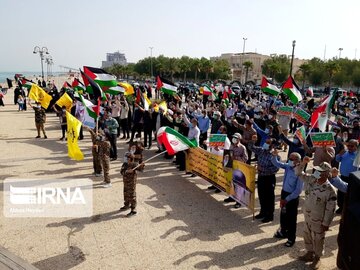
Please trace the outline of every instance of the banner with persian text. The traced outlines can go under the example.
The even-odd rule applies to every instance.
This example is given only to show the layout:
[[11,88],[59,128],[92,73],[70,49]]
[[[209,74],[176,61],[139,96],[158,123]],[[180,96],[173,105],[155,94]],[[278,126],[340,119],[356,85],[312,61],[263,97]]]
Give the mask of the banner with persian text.
[[223,166],[223,157],[214,154],[204,150],[204,149],[198,147],[196,148],[191,148],[187,151],[186,166],[186,171],[191,172],[203,178],[221,190],[227,193],[237,201],[251,210],[254,211],[255,205],[255,167],[235,160],[232,163],[232,168],[227,168]]

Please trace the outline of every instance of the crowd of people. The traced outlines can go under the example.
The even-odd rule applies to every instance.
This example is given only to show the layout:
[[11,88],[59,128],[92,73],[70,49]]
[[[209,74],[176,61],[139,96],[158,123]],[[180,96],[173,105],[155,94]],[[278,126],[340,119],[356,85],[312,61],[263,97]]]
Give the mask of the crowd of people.
[[[334,218],[336,203],[338,208],[335,212],[341,214],[350,173],[359,169],[354,162],[359,151],[360,133],[360,97],[350,97],[338,94],[332,110],[332,115],[327,124],[326,130],[333,132],[336,146],[314,147],[309,136],[303,142],[294,132],[303,125],[307,134],[321,132],[317,126],[312,126],[310,122],[301,124],[291,115],[278,114],[281,106],[292,106],[294,111],[299,107],[311,115],[321,101],[308,96],[293,106],[287,96],[282,93],[278,97],[266,95],[259,90],[244,88],[238,93],[232,93],[227,86],[220,88],[213,87],[219,97],[213,100],[195,91],[188,91],[183,87],[179,87],[177,95],[172,96],[163,94],[161,99],[154,99],[149,108],[142,102],[132,96],[108,96],[108,100],[102,102],[103,111],[100,116],[97,129],[86,128],[90,133],[93,144],[93,161],[94,173],[97,177],[104,173],[104,187],[111,187],[109,172],[110,162],[118,159],[117,144],[121,141],[129,144],[121,170],[124,181],[124,205],[120,210],[132,209],[128,216],[136,215],[136,171],[144,168],[143,151],[153,149],[155,142],[158,154],[165,149],[156,140],[156,134],[160,127],[167,126],[176,130],[201,147],[219,155],[228,150],[233,151],[233,159],[256,166],[257,174],[257,187],[260,209],[255,218],[264,223],[272,222],[274,218],[276,177],[280,169],[284,170],[280,203],[280,227],[274,234],[274,238],[287,239],[285,246],[290,248],[295,244],[299,198],[304,189],[305,193],[304,213],[305,217],[304,241],[307,253],[299,259],[313,262],[313,267],[318,269],[323,251],[325,234]],[[44,124],[46,120],[45,110],[38,104],[31,106],[35,112],[35,122],[38,133],[36,138],[40,138],[40,129],[46,139]],[[208,148],[209,134],[227,134],[227,140],[224,148]],[[175,157],[165,154],[165,158],[172,159],[180,171],[185,171],[186,152],[177,152]],[[83,106],[72,91],[63,89],[59,92],[53,87],[49,92],[60,97],[63,92],[68,92],[74,101],[72,112],[77,117],[77,107]],[[65,140],[66,128],[65,108],[60,108],[49,106],[59,115],[62,132],[61,140]],[[146,84],[134,86],[135,92],[146,93],[151,97],[152,89]],[[19,104],[20,96],[26,96],[21,89],[16,99],[20,111],[25,108]],[[280,151],[287,152],[287,160],[282,162],[279,156]],[[306,174],[307,165],[312,162],[313,174]],[[232,197],[224,199],[225,203],[235,202]],[[221,192],[216,186],[211,186],[209,189]],[[225,91],[229,91],[227,99],[223,98]],[[159,90],[155,88],[155,96],[159,97]],[[234,208],[241,207],[240,203],[236,202]],[[338,189],[336,194],[334,187]]]

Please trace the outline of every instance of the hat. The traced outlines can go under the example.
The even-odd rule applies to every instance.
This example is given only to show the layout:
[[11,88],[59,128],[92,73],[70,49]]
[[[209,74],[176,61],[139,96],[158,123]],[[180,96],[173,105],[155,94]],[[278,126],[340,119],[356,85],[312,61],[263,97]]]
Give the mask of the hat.
[[314,166],[313,168],[318,171],[322,172],[331,170],[331,166],[330,164],[326,162],[322,162],[319,166]]
[[235,135],[234,133],[232,137],[234,137],[238,139],[241,139],[242,137],[240,133],[235,133]]
[[212,114],[216,115],[220,115],[219,116],[221,115],[219,111],[216,111]]

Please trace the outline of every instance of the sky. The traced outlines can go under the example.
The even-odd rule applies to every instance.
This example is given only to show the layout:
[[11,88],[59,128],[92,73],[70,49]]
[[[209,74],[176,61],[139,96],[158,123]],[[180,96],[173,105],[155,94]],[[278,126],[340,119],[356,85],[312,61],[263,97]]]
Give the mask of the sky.
[[180,57],[184,55],[200,58],[204,57],[219,56],[223,53],[238,53],[243,51],[243,38],[246,38],[245,51],[269,55],[273,53],[290,55],[292,50],[292,41],[296,39],[295,58],[310,59],[314,57],[324,58],[324,52],[326,46],[326,59],[340,56],[338,48],[342,48],[341,57],[355,58],[357,47],[360,55],[360,36],[358,32],[357,13],[360,9],[360,1],[355,0],[180,0],[25,0],[0,0],[0,31],[1,35],[0,58],[0,72],[13,71],[41,71],[40,56],[32,53],[35,46],[47,47],[54,62],[53,71],[61,71],[59,65],[77,68],[84,66],[100,67],[108,52],[120,51],[125,54],[128,62],[135,62],[150,55],[149,47],[153,47],[152,53],[154,57],[162,54],[169,57]]

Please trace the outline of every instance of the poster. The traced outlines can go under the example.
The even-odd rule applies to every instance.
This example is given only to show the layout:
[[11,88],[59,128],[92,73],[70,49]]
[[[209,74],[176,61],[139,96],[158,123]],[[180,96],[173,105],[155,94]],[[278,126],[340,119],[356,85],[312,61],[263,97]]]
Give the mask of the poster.
[[203,178],[221,190],[227,193],[240,203],[244,205],[254,212],[255,205],[255,167],[235,160],[232,163],[232,168],[228,168],[223,166],[224,163],[223,156],[219,156],[211,153],[201,148],[197,147],[198,148],[190,148],[187,153],[186,166],[186,171],[191,172]]

